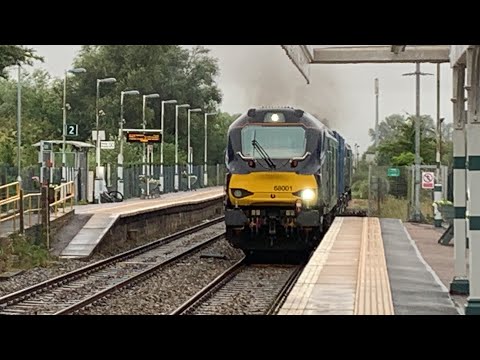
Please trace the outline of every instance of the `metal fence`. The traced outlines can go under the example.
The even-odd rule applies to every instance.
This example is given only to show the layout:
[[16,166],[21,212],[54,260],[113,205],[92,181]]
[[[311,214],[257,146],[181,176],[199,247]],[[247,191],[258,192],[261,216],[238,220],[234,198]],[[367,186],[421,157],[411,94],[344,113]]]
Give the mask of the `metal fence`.
[[[216,165],[208,166],[207,172],[208,176],[208,182],[204,184],[204,165],[193,166],[192,175],[196,176],[196,181],[191,183],[192,190],[214,186],[223,186],[225,183],[226,170],[224,165]],[[124,199],[140,197],[142,192],[142,184],[139,177],[144,174],[143,164],[137,164],[133,165],[126,165],[124,168]],[[169,193],[174,192],[175,166],[164,167],[164,186],[163,193]],[[187,165],[179,166],[179,191],[184,191],[188,190],[188,183],[186,175],[187,171]],[[117,185],[117,175],[116,166],[110,166],[109,171],[107,168],[107,186],[112,189],[116,189]],[[158,180],[160,177],[160,165],[152,165],[152,178]]]
[[[192,175],[196,176],[196,181],[192,182],[191,189],[196,189],[214,186],[221,186],[225,184],[226,169],[224,164],[208,165],[208,182],[204,184],[204,165],[199,165],[193,166]],[[139,177],[144,174],[144,169],[143,164],[125,164],[124,171],[124,199],[140,197],[142,192],[142,184]],[[67,180],[75,183],[76,201],[87,198],[85,192],[89,191],[93,192],[93,188],[87,189],[88,178],[86,173],[76,168],[67,168]],[[39,192],[38,182],[33,181],[35,177],[40,178],[40,165],[26,168],[21,170],[22,182],[22,187],[25,194],[34,193]],[[12,167],[0,166],[0,185],[15,182],[18,176],[16,167]],[[175,170],[174,166],[164,166],[164,193],[169,193],[174,191],[174,182]],[[116,163],[108,165],[106,170],[107,182],[107,186],[112,189],[116,189],[117,185],[117,169]],[[186,176],[187,168],[186,164],[179,167],[179,191],[184,191],[188,190],[188,184]],[[62,175],[61,168],[53,167],[48,170],[48,177],[52,180],[50,184],[60,185]],[[151,165],[152,173],[152,178],[158,180],[160,177],[160,164]]]
[[[25,168],[21,170],[20,174],[22,178],[22,187],[25,193],[35,192],[39,191],[34,181],[34,177],[38,177],[40,174],[40,166],[31,166]],[[18,174],[17,167],[0,166],[0,185],[8,184],[17,181]]]
[[[412,219],[414,214],[415,187],[414,166],[398,167],[391,167],[370,165],[368,179],[369,188],[368,195],[368,206],[369,216],[375,216],[387,218],[398,218],[406,221]],[[434,213],[433,207],[434,195],[434,189],[423,189],[420,185],[420,207],[421,219],[425,221],[433,221]],[[449,192],[449,173],[447,167],[442,166],[440,173],[440,178],[434,181],[443,185],[443,198],[447,199]],[[436,172],[436,166],[422,165],[421,172]]]

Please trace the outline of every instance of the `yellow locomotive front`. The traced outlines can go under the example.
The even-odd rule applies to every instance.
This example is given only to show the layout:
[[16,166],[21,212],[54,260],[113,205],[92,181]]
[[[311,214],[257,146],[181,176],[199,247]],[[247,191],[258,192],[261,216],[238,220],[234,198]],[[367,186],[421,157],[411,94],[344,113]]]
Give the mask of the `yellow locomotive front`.
[[234,246],[243,249],[247,254],[262,251],[274,251],[301,252],[312,249],[319,241],[321,234],[325,203],[321,185],[322,141],[323,125],[317,120],[300,110],[286,108],[264,109],[250,109],[232,124],[229,130],[226,156],[227,174],[225,212],[225,222],[227,230],[227,240]]

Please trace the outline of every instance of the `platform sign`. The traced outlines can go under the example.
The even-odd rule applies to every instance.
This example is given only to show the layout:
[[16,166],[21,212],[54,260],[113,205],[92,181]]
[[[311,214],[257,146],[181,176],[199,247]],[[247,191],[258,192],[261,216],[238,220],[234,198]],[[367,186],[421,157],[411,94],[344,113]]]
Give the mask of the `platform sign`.
[[400,175],[400,169],[396,168],[389,168],[387,172],[387,176],[390,177],[399,177]]
[[161,132],[155,133],[131,132],[128,132],[127,135],[127,142],[146,143],[157,143],[161,142]]
[[76,124],[68,124],[67,126],[67,130],[66,132],[68,136],[78,136],[78,125]]
[[433,172],[422,172],[422,188],[425,189],[429,190],[434,189],[435,177]]
[[[99,134],[98,135],[99,139],[98,140],[100,141],[104,141],[106,140],[105,131],[103,130],[99,130]],[[96,130],[92,130],[92,139],[95,143],[97,141],[97,132]]]
[[115,141],[100,141],[101,149],[106,149],[111,150],[115,149]]

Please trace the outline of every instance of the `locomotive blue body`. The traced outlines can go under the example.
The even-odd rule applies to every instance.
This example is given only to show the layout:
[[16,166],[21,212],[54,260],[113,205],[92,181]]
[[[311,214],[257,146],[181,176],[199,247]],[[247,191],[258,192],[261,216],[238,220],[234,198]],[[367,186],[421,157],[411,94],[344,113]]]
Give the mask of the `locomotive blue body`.
[[228,241],[235,247],[240,248],[247,254],[259,251],[270,251],[304,252],[315,248],[337,214],[343,214],[351,197],[350,193],[353,165],[351,148],[339,133],[330,129],[318,119],[302,110],[286,107],[288,108],[254,108],[239,117],[229,128],[226,153],[227,175],[226,179],[225,220]]

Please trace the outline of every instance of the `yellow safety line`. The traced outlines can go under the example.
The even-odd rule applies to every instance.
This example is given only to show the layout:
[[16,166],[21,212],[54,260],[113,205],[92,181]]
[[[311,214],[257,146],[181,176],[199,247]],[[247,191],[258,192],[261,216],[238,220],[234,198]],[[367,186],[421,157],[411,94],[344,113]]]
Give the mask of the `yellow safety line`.
[[380,228],[380,223],[378,218],[363,218],[363,224],[359,264],[357,279],[357,287],[354,312],[355,315],[394,315],[393,302],[388,274],[383,243]]
[[381,286],[377,289],[382,289],[381,293],[377,293],[384,307],[383,315],[394,315],[394,310],[393,301],[389,279],[384,247],[381,231],[380,222],[378,218],[374,218],[370,220],[375,224],[372,228],[374,232],[374,236],[375,242],[377,246],[377,267],[380,271],[380,280]]

